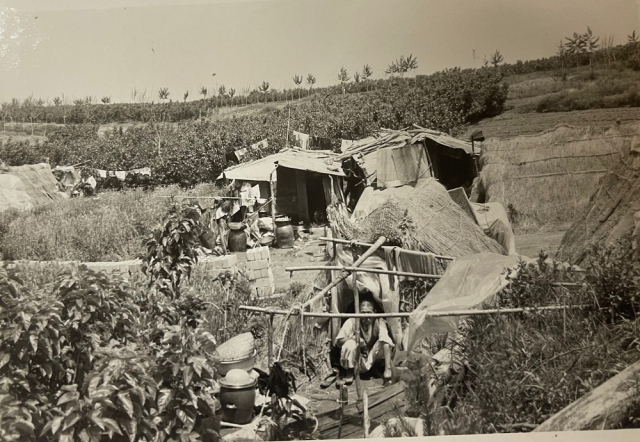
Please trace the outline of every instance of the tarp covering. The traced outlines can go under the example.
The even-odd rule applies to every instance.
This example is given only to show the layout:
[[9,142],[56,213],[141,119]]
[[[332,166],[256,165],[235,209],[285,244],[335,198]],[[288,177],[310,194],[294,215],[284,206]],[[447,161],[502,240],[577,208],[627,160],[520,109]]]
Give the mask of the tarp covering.
[[65,199],[66,195],[60,191],[58,182],[52,173],[50,166],[45,163],[39,164],[9,167],[7,173],[0,173],[0,210],[6,210],[9,208],[15,208],[20,210],[27,209],[52,202]]
[[14,175],[4,174],[0,174],[0,211],[4,211],[9,209],[28,210],[33,208],[28,194],[26,193],[24,185],[20,179]]
[[428,164],[424,148],[421,144],[413,144],[402,147],[385,148],[377,150],[377,180],[379,185],[389,188],[399,187],[404,185],[417,183],[419,179],[432,176],[430,168]]
[[453,149],[463,155],[476,156],[478,152],[474,153],[470,142],[454,138],[446,134],[414,125],[415,127],[408,130],[396,130],[382,129],[373,136],[355,141],[343,150],[341,154],[337,156],[338,161],[350,157],[357,157],[362,159],[368,177],[367,184],[371,184],[377,176],[379,182],[384,182],[380,178],[380,149],[401,149],[413,145],[423,147],[423,142],[428,139],[442,146]]
[[[435,317],[428,317],[426,313],[480,309],[485,303],[492,304],[494,296],[508,285],[507,274],[511,279],[518,275],[518,262],[523,261],[528,265],[537,265],[537,258],[531,258],[521,255],[511,255],[507,256],[486,252],[457,258],[449,264],[444,274],[410,316],[408,330],[406,331],[407,349],[411,352],[428,334],[456,332],[459,326],[460,316]],[[571,266],[566,262],[559,265],[565,269],[572,268],[579,272],[581,267]],[[549,258],[544,261],[549,266],[554,265],[554,260]]]
[[508,255],[513,255],[517,254],[515,236],[507,213],[503,205],[497,202],[483,204],[475,203],[470,203],[478,223],[485,233],[501,244],[506,251]]
[[441,312],[474,309],[491,300],[494,295],[507,286],[506,269],[511,269],[512,277],[519,260],[529,261],[529,258],[511,255],[507,256],[491,253],[480,253],[458,258],[451,262],[443,276],[431,290],[427,296],[414,311],[410,316],[408,332],[408,350],[412,349],[424,339],[428,334],[454,332],[458,329],[460,316],[443,317],[427,317],[426,312]]
[[227,169],[216,179],[235,179],[255,181],[269,181],[271,173],[275,168],[275,162],[281,166],[293,169],[313,172],[330,175],[341,176],[345,176],[341,168],[341,163],[334,162],[332,152],[324,151],[319,151],[305,150],[297,148],[287,148],[275,154],[265,157],[261,159],[237,165]]

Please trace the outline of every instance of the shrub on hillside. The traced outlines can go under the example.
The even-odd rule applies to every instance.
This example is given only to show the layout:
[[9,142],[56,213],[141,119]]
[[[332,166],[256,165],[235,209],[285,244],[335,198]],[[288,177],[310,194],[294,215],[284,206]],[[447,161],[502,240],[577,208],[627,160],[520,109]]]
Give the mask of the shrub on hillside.
[[[189,201],[182,197],[200,196],[213,197],[222,195],[223,190],[212,184],[201,184],[188,191],[182,191],[176,186],[165,187],[152,192],[145,192],[141,190],[128,190],[121,192],[103,192],[96,198],[74,198],[62,204],[42,206],[28,212],[11,211],[0,213],[0,254],[6,260],[70,260],[87,262],[135,259],[145,252],[144,240],[162,220],[173,202],[171,196],[177,196],[176,202]],[[213,202],[210,198],[199,201],[203,207],[209,207]]]

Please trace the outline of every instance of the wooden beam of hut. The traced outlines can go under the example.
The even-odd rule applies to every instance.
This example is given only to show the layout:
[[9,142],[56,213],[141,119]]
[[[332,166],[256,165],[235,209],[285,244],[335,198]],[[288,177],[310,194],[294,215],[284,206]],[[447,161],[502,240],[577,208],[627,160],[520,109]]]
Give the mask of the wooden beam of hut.
[[537,432],[574,431],[587,430],[598,430],[614,428],[629,416],[629,412],[637,405],[638,393],[640,386],[640,362],[636,362],[621,372],[566,407],[548,419],[532,431]]

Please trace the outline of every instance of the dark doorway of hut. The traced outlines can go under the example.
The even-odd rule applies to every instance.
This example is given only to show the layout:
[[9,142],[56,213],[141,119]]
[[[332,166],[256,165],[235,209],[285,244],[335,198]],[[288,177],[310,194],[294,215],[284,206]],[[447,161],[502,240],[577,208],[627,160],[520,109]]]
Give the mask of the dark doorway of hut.
[[326,224],[326,211],[327,203],[323,183],[324,176],[320,174],[312,173],[307,172],[306,187],[308,206],[308,216],[311,223],[314,223],[319,226]]

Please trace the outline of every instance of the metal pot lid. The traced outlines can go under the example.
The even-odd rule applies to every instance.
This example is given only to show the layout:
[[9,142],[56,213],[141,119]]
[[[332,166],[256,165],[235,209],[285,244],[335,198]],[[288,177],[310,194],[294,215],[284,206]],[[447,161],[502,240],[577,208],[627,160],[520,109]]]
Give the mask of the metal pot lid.
[[242,384],[231,384],[227,383],[223,380],[220,380],[220,385],[221,389],[242,389],[256,386],[257,384],[258,379],[251,379],[248,383]]
[[240,369],[232,369],[227,373],[225,378],[220,380],[221,387],[228,388],[236,388],[236,389],[249,387],[254,385],[257,383],[257,379],[251,376],[246,370]]

